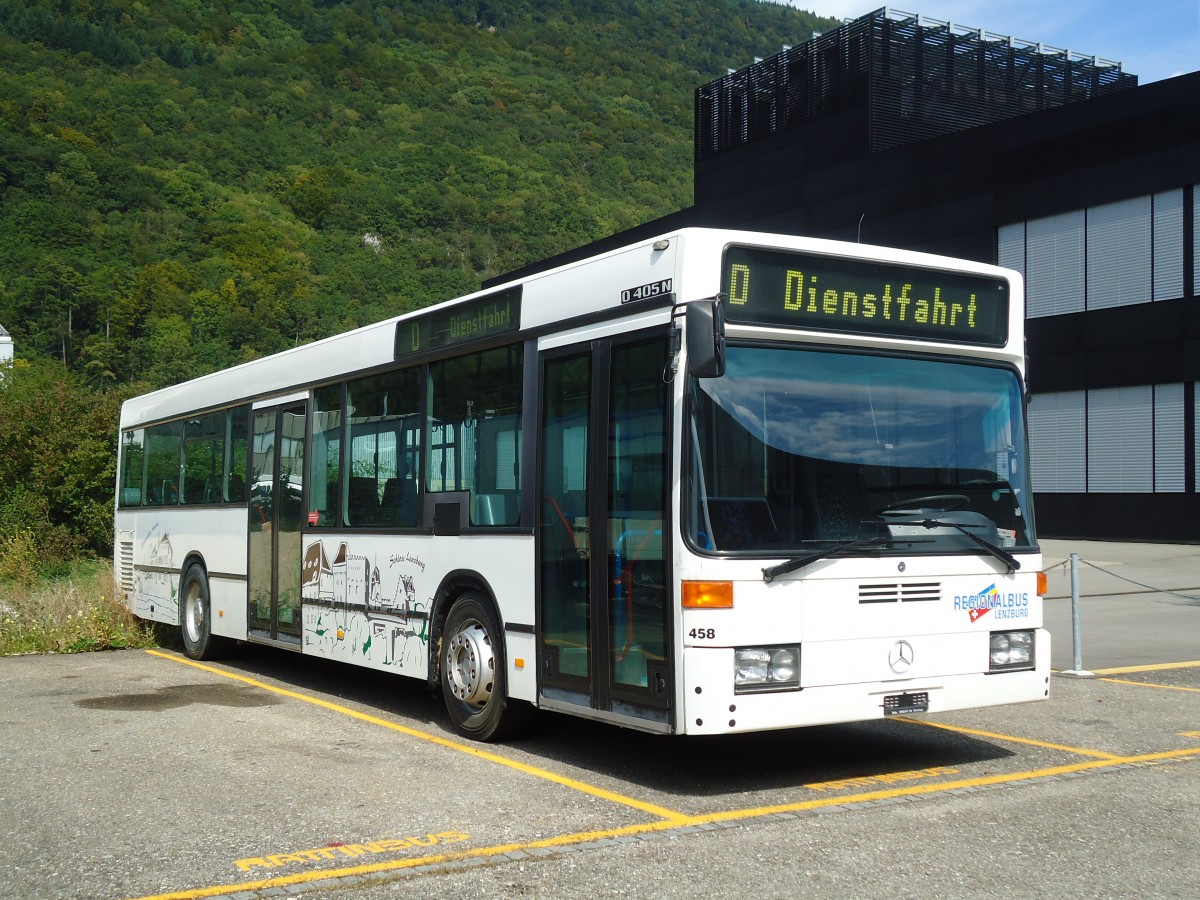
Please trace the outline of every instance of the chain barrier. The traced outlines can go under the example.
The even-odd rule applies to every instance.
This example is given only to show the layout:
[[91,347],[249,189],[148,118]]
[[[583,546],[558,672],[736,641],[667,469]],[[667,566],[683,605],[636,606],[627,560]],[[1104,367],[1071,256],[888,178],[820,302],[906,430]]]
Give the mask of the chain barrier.
[[[1137,586],[1152,592],[1165,594],[1185,599],[1194,600],[1200,600],[1200,596],[1189,595],[1165,589],[1158,588],[1120,575],[1093,563],[1080,559],[1080,562],[1091,568],[1104,573],[1117,579]],[[1064,565],[1069,561],[1064,561],[1060,565]]]
[[1061,674],[1082,677],[1093,677],[1094,673],[1085,670],[1082,661],[1082,640],[1080,618],[1079,563],[1123,582],[1136,586],[1152,593],[1164,594],[1194,601],[1200,601],[1200,596],[1159,588],[1121,575],[1099,565],[1081,559],[1078,554],[1072,553],[1068,559],[1047,568],[1046,571],[1070,565],[1072,640],[1074,655],[1074,667]]

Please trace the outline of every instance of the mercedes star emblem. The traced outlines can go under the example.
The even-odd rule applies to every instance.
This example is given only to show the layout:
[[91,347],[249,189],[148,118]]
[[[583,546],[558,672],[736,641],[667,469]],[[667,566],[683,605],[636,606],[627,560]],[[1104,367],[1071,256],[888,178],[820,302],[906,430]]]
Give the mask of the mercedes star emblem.
[[905,640],[899,640],[892,647],[888,658],[890,669],[897,674],[902,674],[908,671],[914,662],[914,652],[911,644]]

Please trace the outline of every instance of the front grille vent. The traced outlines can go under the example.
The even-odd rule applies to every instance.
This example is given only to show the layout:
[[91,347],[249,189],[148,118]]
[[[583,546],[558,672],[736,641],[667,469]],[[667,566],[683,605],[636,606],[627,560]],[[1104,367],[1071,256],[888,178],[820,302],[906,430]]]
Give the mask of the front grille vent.
[[912,582],[910,583],[871,583],[859,585],[859,603],[881,603],[940,600],[940,582]]

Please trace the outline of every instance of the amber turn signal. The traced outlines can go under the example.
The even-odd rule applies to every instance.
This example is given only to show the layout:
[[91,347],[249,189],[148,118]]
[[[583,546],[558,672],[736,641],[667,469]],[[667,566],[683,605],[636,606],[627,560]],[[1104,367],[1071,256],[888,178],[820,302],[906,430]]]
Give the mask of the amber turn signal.
[[733,608],[733,582],[718,582],[682,581],[682,599],[681,603],[684,608],[706,609],[727,608]]

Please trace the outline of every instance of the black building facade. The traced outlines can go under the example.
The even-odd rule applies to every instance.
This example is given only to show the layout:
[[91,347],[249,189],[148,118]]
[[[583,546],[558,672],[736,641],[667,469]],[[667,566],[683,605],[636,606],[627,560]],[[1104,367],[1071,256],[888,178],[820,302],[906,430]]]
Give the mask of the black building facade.
[[749,228],[922,250],[1006,265],[1026,274],[1032,468],[1039,529],[1043,536],[1200,542],[1200,457],[1197,453],[1197,422],[1200,417],[1200,253],[1200,72],[1140,86],[1117,65],[883,9],[697,90],[695,206],[550,261],[554,265],[683,225]]

